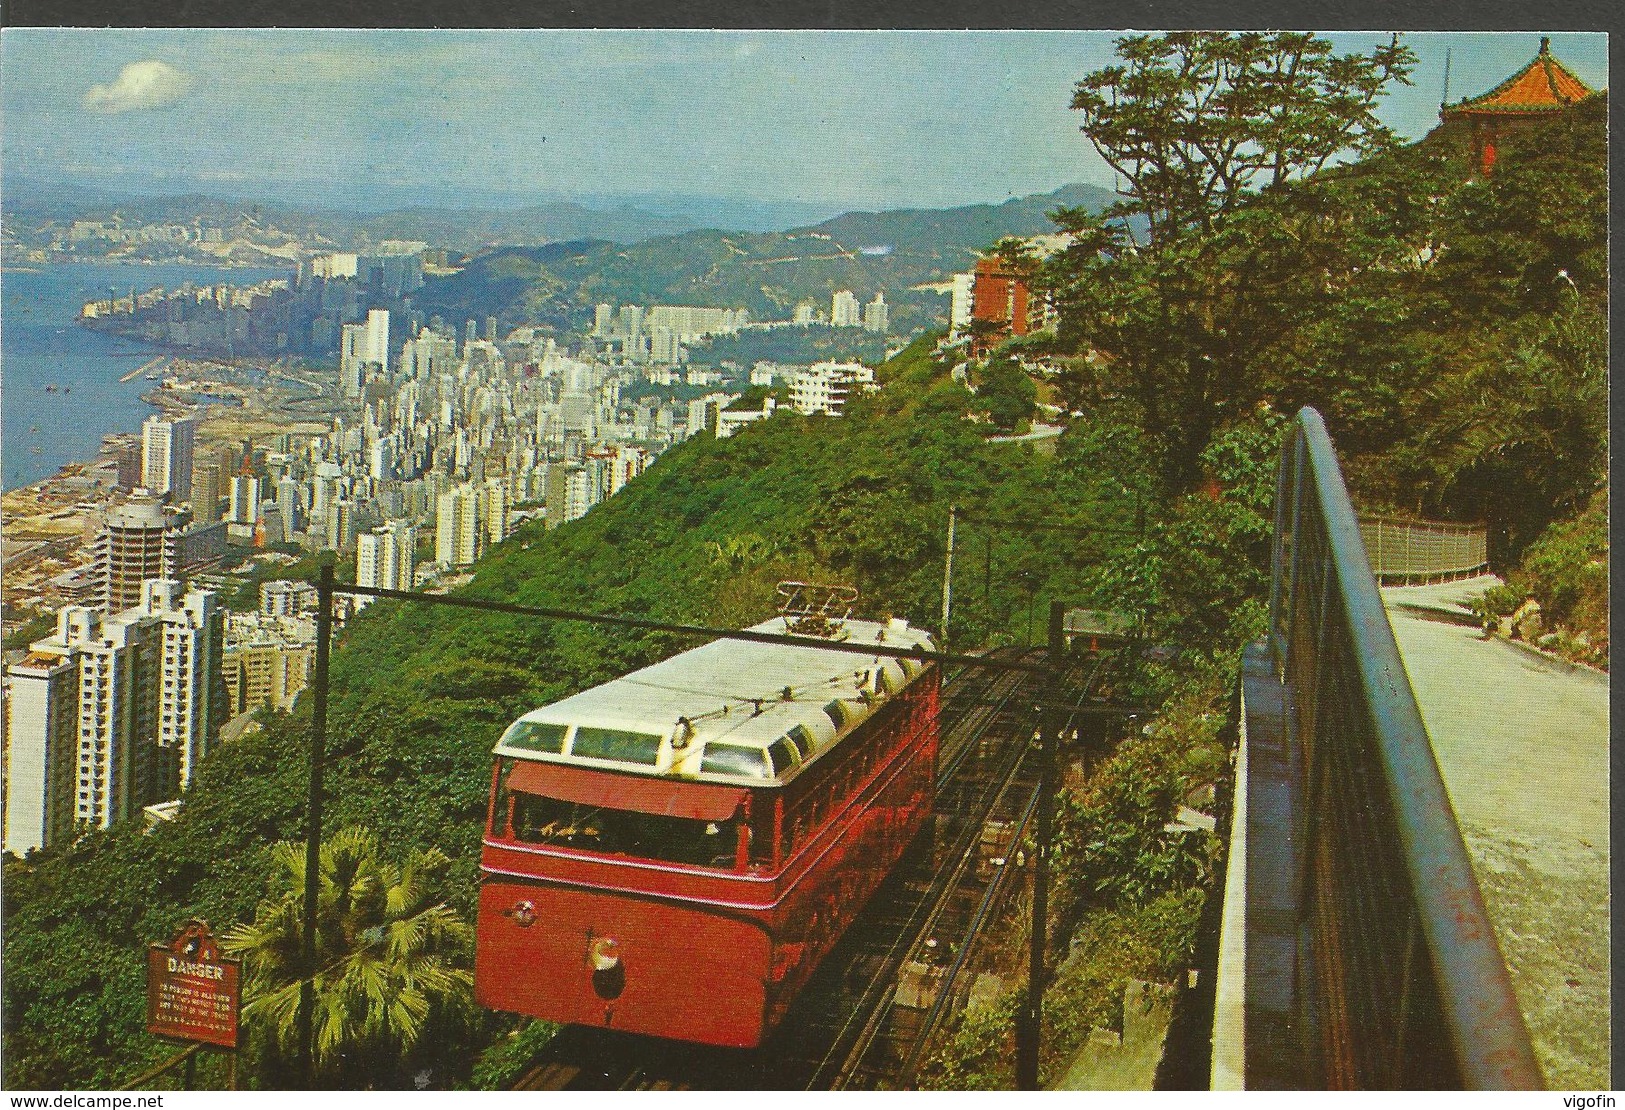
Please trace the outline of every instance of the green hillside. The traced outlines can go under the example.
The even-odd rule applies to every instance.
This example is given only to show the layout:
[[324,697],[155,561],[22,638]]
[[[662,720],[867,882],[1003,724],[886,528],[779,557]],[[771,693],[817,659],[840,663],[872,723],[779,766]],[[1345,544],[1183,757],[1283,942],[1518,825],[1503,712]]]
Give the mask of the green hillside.
[[[704,436],[667,452],[646,474],[586,517],[549,533],[531,525],[485,557],[467,594],[544,605],[568,605],[720,625],[740,625],[770,616],[772,584],[786,576],[853,583],[863,594],[862,611],[935,624],[948,503],[1004,519],[1127,523],[1133,504],[1080,457],[1044,458],[1021,446],[991,445],[952,411],[903,413],[890,401],[839,421],[782,415],[722,442]],[[195,914],[221,927],[249,917],[265,883],[269,843],[299,835],[305,784],[302,722],[281,718],[212,755],[189,790],[181,817],[145,836],[136,822],[5,868],[5,1080],[13,1089],[115,1086],[167,1052],[142,1032],[143,946]],[[667,636],[612,634],[589,627],[378,603],[352,622],[333,658],[329,827],[359,822],[384,833],[392,852],[436,845],[453,858],[451,901],[467,914],[474,904],[477,842],[489,781],[489,751],[501,729],[519,712],[688,646]],[[1089,570],[1105,541],[1057,545],[1017,532],[993,536],[986,550],[989,577],[967,571],[955,628],[959,643],[978,643],[1025,627],[1051,596],[1090,597]],[[436,1038],[434,1047],[373,1077],[389,1087],[427,1066],[440,1086],[462,1074],[498,1027],[493,1020]],[[912,382],[943,378],[921,342],[897,360]],[[967,526],[960,540],[981,559],[983,541]]]
[[941,280],[972,265],[978,253],[1002,237],[1053,232],[1048,213],[1062,206],[1100,208],[1112,199],[1108,190],[1077,184],[1045,195],[1013,199],[1000,205],[845,214],[815,226],[778,233],[748,233],[701,230],[647,240],[629,246],[587,241],[533,248],[504,247],[475,258],[460,274],[430,279],[417,298],[418,307],[454,320],[496,314],[505,325],[534,322],[563,331],[590,325],[592,306],[598,302],[690,304],[748,308],[754,319],[785,319],[806,299],[827,311],[832,292],[849,288],[863,301],[883,291],[892,307],[892,331],[902,334],[946,320],[946,299],[942,294],[910,290],[913,285]]
[[[988,440],[966,414],[979,406],[922,339],[878,371],[886,389],[838,421],[780,414],[722,442],[703,436],[675,448],[610,501],[551,533],[530,525],[479,563],[469,595],[730,626],[762,618],[780,577],[852,583],[866,613],[936,623],[948,504],[962,507],[953,644],[966,647],[1021,639],[1048,599],[1128,609],[1183,653],[1133,692],[1166,708],[1063,815],[1058,914],[1110,909],[1137,931],[1132,945],[1094,916],[1081,936],[1127,961],[1141,946],[1158,949],[1125,975],[1183,967],[1203,879],[1197,849],[1171,848],[1163,831],[1170,805],[1225,773],[1218,732],[1232,687],[1235,648],[1258,633],[1274,492],[1271,466],[1286,412],[1305,402],[1325,410],[1359,497],[1370,507],[1491,518],[1501,559],[1577,622],[1605,619],[1606,102],[1600,99],[1507,143],[1490,181],[1468,181],[1460,151],[1432,140],[1247,202],[1240,234],[1203,243],[1233,313],[1215,316],[1237,360],[1190,460],[1200,486],[1169,481],[1168,452],[1191,447],[1183,426],[1150,418],[1162,365],[1128,362],[1085,315],[1089,258],[1052,277],[1065,295],[1059,332],[1032,341],[1064,367],[1051,389],[1078,413],[1052,457]],[[250,916],[266,882],[269,843],[301,832],[305,722],[283,717],[208,758],[173,824],[93,834],[71,848],[5,864],[5,1084],[50,1089],[116,1085],[169,1052],[142,1033],[142,946],[197,914],[222,927]],[[466,914],[472,906],[491,743],[514,714],[688,646],[669,636],[376,603],[351,624],[334,656],[329,827],[361,822],[382,834],[390,852],[437,846],[453,859],[447,895]],[[496,252],[433,288],[451,319],[491,308],[574,326],[595,299],[741,304],[773,316],[821,280],[866,293],[896,278],[964,265],[897,242],[891,255],[846,255],[822,238],[701,233],[622,248],[596,243]],[[467,1080],[469,1067],[508,1027],[491,1016],[444,1024],[414,1057],[374,1064],[374,1086],[405,1086],[424,1067],[437,1087]],[[968,1046],[1003,1068],[1006,1025],[961,1029]],[[845,216],[842,251],[875,244],[880,227]],[[244,1074],[275,1083],[277,1061],[256,1046]],[[1108,979],[1074,1007],[1084,1036]],[[1134,885],[1121,872],[1138,860],[1160,878]],[[951,1060],[933,1073],[947,1086],[962,1079]],[[998,379],[973,368],[973,386]],[[790,247],[807,257],[771,262]]]

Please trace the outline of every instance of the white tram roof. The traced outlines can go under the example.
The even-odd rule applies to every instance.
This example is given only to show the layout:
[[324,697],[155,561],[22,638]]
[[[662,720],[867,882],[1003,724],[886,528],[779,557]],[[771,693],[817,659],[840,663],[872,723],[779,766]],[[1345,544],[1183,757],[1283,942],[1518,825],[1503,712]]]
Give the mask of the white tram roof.
[[[806,647],[723,639],[701,646],[523,715],[507,729],[494,750],[500,756],[657,776],[760,786],[781,784],[851,731],[924,670],[922,662],[821,649],[821,639],[809,636]],[[878,644],[893,648],[935,650],[927,634],[898,619],[887,622],[845,620],[835,640],[848,644]],[[785,634],[787,625],[781,616],[749,628],[750,632]]]

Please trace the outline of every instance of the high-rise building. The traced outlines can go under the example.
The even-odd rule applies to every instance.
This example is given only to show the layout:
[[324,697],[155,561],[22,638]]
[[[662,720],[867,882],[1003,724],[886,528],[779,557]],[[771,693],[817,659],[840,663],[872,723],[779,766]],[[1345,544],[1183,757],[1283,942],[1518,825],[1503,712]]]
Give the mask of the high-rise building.
[[117,453],[116,485],[122,492],[129,492],[142,485],[142,464],[143,444],[136,442],[124,442],[119,445]]
[[387,374],[389,366],[389,310],[373,309],[368,312],[365,323],[347,324],[341,330],[340,367],[340,382],[343,395],[349,398],[359,397],[370,373]]
[[306,611],[315,609],[318,603],[316,587],[307,582],[279,579],[262,582],[259,589],[260,603],[259,613],[268,616],[294,616]]
[[606,303],[598,303],[595,308],[594,328],[592,334],[596,337],[601,337],[607,335],[612,327],[613,319],[613,311],[612,306]]
[[305,514],[303,502],[303,488],[297,480],[291,477],[284,476],[275,482],[276,492],[276,502],[282,517],[287,539],[291,541],[293,533],[302,529],[305,523]]
[[394,521],[357,537],[357,585],[408,592],[413,586],[416,529],[405,521]]
[[650,456],[646,450],[637,446],[622,445],[615,449],[608,493],[612,495],[619,492],[630,480],[642,474],[649,464]]
[[145,583],[142,616],[157,621],[160,638],[161,685],[158,692],[157,749],[153,783],[157,799],[176,797],[189,782],[200,760],[206,755],[217,738],[226,713],[220,679],[224,638],[224,614],[212,592],[195,590],[182,594],[182,584],[174,580],[156,580]]
[[326,546],[334,551],[347,552],[354,548],[356,537],[355,503],[350,498],[338,497],[329,504],[326,516]]
[[104,828],[138,814],[145,805],[177,795],[215,738],[221,720],[220,673],[223,622],[213,594],[201,590],[182,594],[179,581],[161,579],[144,582],[138,605],[110,614],[82,605],[60,609],[56,634],[33,644],[24,659],[8,668],[5,848],[19,853],[67,841],[80,828]]
[[228,624],[226,646],[223,653],[222,672],[230,713],[233,717],[265,704],[282,711],[291,708],[298,693],[308,685],[313,668],[315,645],[314,619],[310,618],[270,617],[263,614],[233,614]]
[[863,316],[863,327],[868,331],[883,334],[887,333],[889,329],[889,307],[885,301],[882,292],[877,292],[875,299],[865,306]]
[[566,469],[564,479],[564,495],[560,523],[575,520],[585,515],[601,498],[593,472],[586,465],[574,465]]
[[195,461],[193,466],[192,497],[193,520],[201,525],[222,520],[221,503],[224,495],[221,466],[216,462],[203,462]]
[[972,319],[973,295],[976,276],[974,272],[953,274],[951,281],[950,312],[950,336],[956,338],[964,334],[968,331]]
[[192,478],[195,425],[190,419],[168,420],[156,414],[147,419],[143,426],[142,461],[142,485],[155,494],[169,494],[171,502],[178,503],[190,500],[192,492]]
[[22,660],[7,667],[8,693],[5,704],[7,746],[6,752],[4,849],[19,854],[71,839],[77,815],[74,794],[79,735],[77,710],[79,679],[76,654],[64,645],[42,642],[35,645]]
[[482,533],[479,525],[478,496],[474,486],[460,485],[441,494],[437,500],[436,529],[436,561],[447,567],[468,565],[477,560],[482,550]]
[[509,498],[505,483],[499,478],[490,478],[481,486],[479,508],[480,525],[486,545],[498,544],[507,538],[509,526]]
[[140,604],[142,583],[148,579],[173,577],[176,572],[176,534],[172,516],[158,499],[150,496],[138,496],[109,512],[94,547],[96,575],[101,584],[101,605],[106,612],[114,613]]
[[832,299],[831,322],[835,327],[853,327],[861,325],[859,303],[851,290],[841,290],[834,293]]
[[251,474],[241,474],[232,479],[228,519],[232,523],[251,526],[258,520],[260,507],[260,479]]
[[653,327],[650,333],[650,357],[653,362],[663,364],[675,364],[683,361],[683,348],[678,335],[669,328],[662,326]]

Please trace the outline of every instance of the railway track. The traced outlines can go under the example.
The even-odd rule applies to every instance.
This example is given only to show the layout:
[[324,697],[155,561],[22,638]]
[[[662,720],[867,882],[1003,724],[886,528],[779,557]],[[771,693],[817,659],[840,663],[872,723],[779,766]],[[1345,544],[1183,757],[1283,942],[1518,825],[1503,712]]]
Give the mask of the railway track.
[[[752,1051],[720,1049],[572,1026],[554,1038],[513,1090],[704,1089],[874,1089],[908,1087],[933,1036],[962,1004],[976,977],[966,974],[984,931],[1007,896],[1024,882],[1024,857],[1019,848],[1037,804],[1038,764],[1032,673],[960,670],[944,682],[935,816],[854,924],[826,958],[768,1044]],[[1098,680],[1098,665],[1084,677],[1071,676],[1062,686],[1086,696]],[[997,654],[1023,655],[1019,648]]]

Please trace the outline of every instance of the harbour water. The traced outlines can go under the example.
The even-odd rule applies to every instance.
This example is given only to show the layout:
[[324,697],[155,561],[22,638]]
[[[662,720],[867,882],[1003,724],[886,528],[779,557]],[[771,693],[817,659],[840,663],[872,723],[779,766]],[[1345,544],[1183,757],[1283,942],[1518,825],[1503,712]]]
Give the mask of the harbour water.
[[111,288],[121,295],[158,286],[174,288],[184,284],[250,284],[285,272],[258,268],[221,268],[193,265],[75,264],[51,266],[39,271],[8,271],[0,276],[0,459],[4,488],[9,490],[47,478],[67,462],[94,460],[105,434],[136,431],[153,410],[139,399],[154,383],[137,373],[128,381],[121,380],[163,352],[79,326],[77,321],[83,302],[108,295]]

